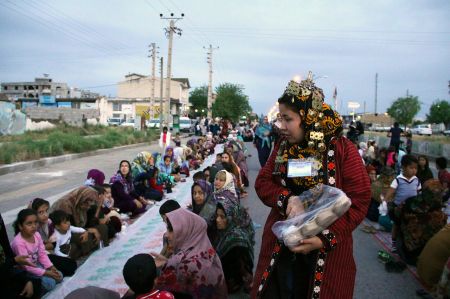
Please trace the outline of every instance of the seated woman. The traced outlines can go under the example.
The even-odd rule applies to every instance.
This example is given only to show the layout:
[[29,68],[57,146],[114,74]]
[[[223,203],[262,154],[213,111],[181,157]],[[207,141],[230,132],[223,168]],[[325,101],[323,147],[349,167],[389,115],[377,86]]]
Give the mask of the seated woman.
[[216,206],[211,200],[212,192],[212,187],[210,183],[204,180],[197,180],[192,186],[191,190],[192,202],[192,212],[202,217],[207,223],[209,228],[213,222]]
[[122,160],[119,165],[119,169],[117,172],[110,180],[112,196],[114,199],[116,208],[119,208],[121,213],[131,213],[135,215],[145,212],[145,207],[147,203],[144,198],[136,193],[134,189],[133,180],[131,172],[131,167],[130,163],[126,160]]
[[230,293],[234,293],[243,288],[247,294],[252,288],[254,252],[253,254],[254,236],[254,231],[250,220],[247,216],[248,214],[239,205],[228,202],[224,204],[218,203],[215,215],[216,219],[215,223],[216,231],[213,241],[213,245],[217,252],[221,260],[228,291]]
[[407,199],[401,210],[400,218],[401,222],[400,229],[401,233],[400,240],[401,240],[400,253],[407,263],[415,265],[418,257],[426,244],[434,235],[446,225],[447,221],[447,216],[442,210],[441,193],[442,195],[442,186],[437,179],[430,179],[424,184],[422,193],[417,196]]
[[216,175],[214,183],[214,193],[213,191],[212,201],[215,203],[221,202],[228,201],[238,204],[240,203],[239,199],[237,195],[236,190],[234,183],[233,175],[225,170],[220,170]]
[[168,259],[161,255],[156,253],[151,253],[155,259],[156,266],[161,269],[161,274],[158,278],[155,284],[155,289],[170,291],[178,298],[178,295],[189,295],[193,298],[202,299],[216,299],[227,298],[227,291],[221,264],[219,257],[213,248],[207,236],[207,224],[201,217],[185,209],[180,208],[166,214],[167,233],[168,241],[175,253]]
[[[61,210],[70,215],[70,221],[72,225],[86,229],[86,232],[81,234],[73,234],[71,241],[77,244],[81,249],[80,255],[85,255],[98,248],[100,242],[101,240],[106,247],[109,244],[108,231],[107,225],[98,223],[92,227],[90,225],[90,220],[87,215],[87,211],[91,208],[92,205],[102,206],[104,193],[104,189],[98,186],[94,187],[83,186],[73,190],[51,205],[50,212]],[[78,257],[72,257],[76,259]]]
[[153,189],[150,182],[154,175],[155,171],[154,161],[154,157],[148,152],[145,151],[138,154],[131,164],[132,168],[132,172],[133,182],[135,190],[138,195],[148,199],[159,201],[162,199],[162,194],[158,191]]
[[240,172],[239,173],[241,177],[242,182],[245,187],[249,187],[248,172],[248,166],[246,160],[246,158],[244,152],[240,147],[236,141],[229,141],[226,146],[225,150],[228,154],[232,156],[233,160],[233,161],[237,166]]
[[222,162],[229,163],[231,164],[233,171],[232,173],[235,177],[237,181],[236,183],[236,187],[242,197],[246,197],[247,193],[244,189],[244,185],[242,181],[241,171],[239,167],[235,162],[233,158],[232,154],[228,153],[229,152],[226,152],[222,153]]

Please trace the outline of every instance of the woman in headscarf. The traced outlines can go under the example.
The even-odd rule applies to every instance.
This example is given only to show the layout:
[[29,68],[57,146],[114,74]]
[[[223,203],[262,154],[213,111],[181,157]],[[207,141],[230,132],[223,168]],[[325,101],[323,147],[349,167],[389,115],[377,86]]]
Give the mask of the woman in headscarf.
[[204,180],[197,180],[192,186],[191,190],[192,202],[192,212],[202,217],[208,223],[208,227],[213,223],[216,206],[212,201],[211,196],[212,198],[212,187],[210,183]]
[[253,142],[258,152],[258,156],[261,167],[263,167],[269,157],[272,147],[271,135],[272,127],[269,122],[266,115],[258,126],[255,131],[255,137]]
[[81,234],[73,233],[71,242],[78,244],[81,249],[80,254],[84,255],[97,248],[101,240],[106,247],[109,243],[108,232],[108,227],[104,224],[98,224],[92,227],[87,214],[87,213],[91,206],[96,205],[101,207],[103,203],[104,189],[98,186],[82,186],[73,190],[52,204],[50,212],[61,210],[67,213],[70,217],[70,223],[74,226],[85,228],[86,232]]
[[116,208],[119,208],[122,213],[127,213],[131,212],[134,216],[135,215],[145,212],[145,207],[146,203],[143,197],[138,195],[134,190],[133,179],[131,172],[131,166],[128,160],[122,160],[119,165],[119,169],[117,172],[110,180],[112,197],[114,198]]
[[253,275],[253,263],[254,255],[253,251],[254,241],[254,232],[252,223],[246,211],[240,206],[231,202],[217,203],[215,218],[215,235],[213,239],[213,244],[221,260],[227,286],[228,293],[234,293],[242,288],[246,292],[250,292]]
[[89,169],[87,176],[87,180],[85,181],[85,185],[88,186],[100,185],[100,186],[104,184],[105,176],[103,172],[97,169],[91,169],[90,171]]
[[404,204],[402,209],[400,218],[401,222],[400,228],[401,234],[401,238],[400,255],[404,258],[407,263],[415,265],[418,257],[428,241],[430,239],[447,224],[447,216],[442,210],[442,194],[443,188],[438,179],[429,179],[424,183],[422,192],[418,195],[407,199]]
[[233,156],[233,160],[235,164],[239,167],[242,182],[246,188],[249,186],[248,173],[248,166],[246,160],[246,158],[244,152],[241,147],[240,147],[236,141],[228,141],[225,147],[225,151]]
[[[291,81],[282,96],[278,99],[280,114],[280,129],[281,137],[264,167],[259,172],[255,185],[256,192],[263,203],[271,208],[264,229],[260,255],[253,282],[252,298],[333,298],[348,299],[353,298],[353,292],[356,270],[353,254],[352,232],[365,217],[370,201],[370,182],[364,166],[355,146],[346,137],[341,137],[342,121],[339,115],[323,102],[323,91],[314,85],[311,73],[307,80],[300,82]],[[327,228],[315,236],[303,240],[298,245],[289,247],[278,241],[271,228],[275,222],[300,215],[314,202],[301,202],[299,195],[319,184],[327,184],[341,189],[351,199],[351,206],[347,212]]]
[[213,194],[212,199],[214,203],[229,201],[238,204],[240,203],[238,196],[236,192],[236,187],[235,187],[233,175],[225,170],[221,170],[215,175],[214,186],[214,190]]
[[173,255],[168,259],[163,256],[156,253],[151,253],[155,258],[156,267],[161,268],[161,274],[157,279],[155,285],[155,289],[164,290],[172,292],[175,296],[180,295],[190,296],[197,299],[216,299],[227,298],[227,291],[220,259],[210,242],[207,235],[207,224],[201,217],[185,209],[180,208],[166,214],[167,220],[167,236],[170,244],[174,251]]
[[233,155],[228,152],[224,152],[223,154],[222,152],[222,162],[228,163],[231,165],[232,169],[232,173],[234,176],[236,180],[236,187],[239,192],[239,196],[243,197],[247,196],[247,192],[244,189],[244,185],[242,181],[241,171],[239,167],[235,162],[233,158]]

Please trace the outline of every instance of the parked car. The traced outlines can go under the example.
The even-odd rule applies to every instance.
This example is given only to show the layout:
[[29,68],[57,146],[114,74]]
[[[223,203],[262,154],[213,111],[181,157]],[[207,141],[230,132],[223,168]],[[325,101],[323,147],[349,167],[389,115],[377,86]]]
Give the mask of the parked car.
[[160,120],[158,119],[151,119],[147,121],[146,122],[146,126],[150,128],[159,128],[160,126]]
[[450,136],[450,129],[448,130],[444,130],[443,133],[445,136]]
[[124,121],[120,124],[120,126],[129,127],[133,127],[134,129],[135,125],[135,120],[133,119],[128,119]]
[[111,126],[117,126],[121,125],[124,120],[120,118],[109,118],[107,121],[108,125]]
[[410,130],[412,134],[422,135],[426,135],[431,136],[432,134],[432,130],[430,125],[428,124],[422,124],[414,127]]
[[180,131],[191,132],[192,132],[194,128],[193,127],[193,123],[191,119],[187,117],[180,117]]

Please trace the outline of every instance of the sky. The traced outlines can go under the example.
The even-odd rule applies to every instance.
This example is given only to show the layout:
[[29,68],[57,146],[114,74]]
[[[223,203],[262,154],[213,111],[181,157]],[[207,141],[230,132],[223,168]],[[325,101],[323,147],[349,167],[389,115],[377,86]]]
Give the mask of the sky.
[[378,73],[378,96],[377,113],[383,113],[397,98],[409,95],[418,96],[422,106],[417,118],[424,118],[435,99],[449,100],[450,57],[450,0],[436,0],[323,1],[279,0],[275,1],[137,0],[132,1],[116,0],[0,0],[0,82],[32,81],[46,73],[56,82],[66,82],[72,87],[85,88],[108,96],[115,96],[117,89],[116,84],[128,73],[151,74],[151,60],[148,56],[150,43],[156,43],[161,56],[167,61],[168,40],[163,32],[169,21],[160,18],[159,14],[179,16],[184,13],[184,18],[177,21],[176,26],[182,30],[182,35],[173,39],[172,77],[188,77],[192,88],[208,84],[207,50],[203,47],[218,47],[213,53],[213,86],[223,83],[241,84],[255,112],[266,114],[284,90],[289,80],[298,75],[305,78],[310,70],[316,78],[316,85],[324,90],[327,102],[333,104],[333,90],[337,89],[338,111],[342,114],[348,114],[347,102],[358,102],[360,107],[356,112],[375,112],[375,74]]

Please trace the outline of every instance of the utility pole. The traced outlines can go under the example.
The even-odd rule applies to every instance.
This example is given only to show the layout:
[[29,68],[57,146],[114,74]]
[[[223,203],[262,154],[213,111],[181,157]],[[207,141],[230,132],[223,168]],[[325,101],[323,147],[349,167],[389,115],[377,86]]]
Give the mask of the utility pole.
[[170,97],[171,75],[172,54],[173,38],[174,33],[181,37],[182,31],[180,28],[175,27],[175,22],[181,19],[183,19],[184,15],[182,12],[181,17],[174,17],[174,13],[170,13],[170,17],[166,17],[162,14],[160,14],[160,18],[163,19],[170,20],[169,28],[165,28],[165,33],[169,40],[168,50],[167,67],[166,99],[167,101],[165,111],[167,125],[169,124],[170,106]]
[[377,113],[377,89],[378,77],[378,73],[376,73],[375,78],[375,108],[374,106],[375,110],[375,116]]
[[213,48],[212,45],[209,45],[209,48],[203,47],[204,49],[208,49],[207,56],[207,61],[209,65],[209,74],[208,89],[207,108],[207,116],[210,120],[212,117],[212,80],[213,68],[212,64],[213,56],[213,50],[216,50],[220,48],[218,47]]
[[151,88],[150,105],[149,112],[151,111],[150,115],[152,119],[154,115],[153,108],[153,106],[155,101],[155,86],[156,76],[155,74],[156,64],[157,48],[155,43],[151,43],[151,45],[149,45],[151,53],[148,57],[152,58],[151,84]]
[[159,113],[160,125],[160,131],[162,131],[163,127],[163,57],[161,57],[160,60],[160,109]]
[[406,98],[410,97],[409,96],[409,89],[407,89],[406,92]]

